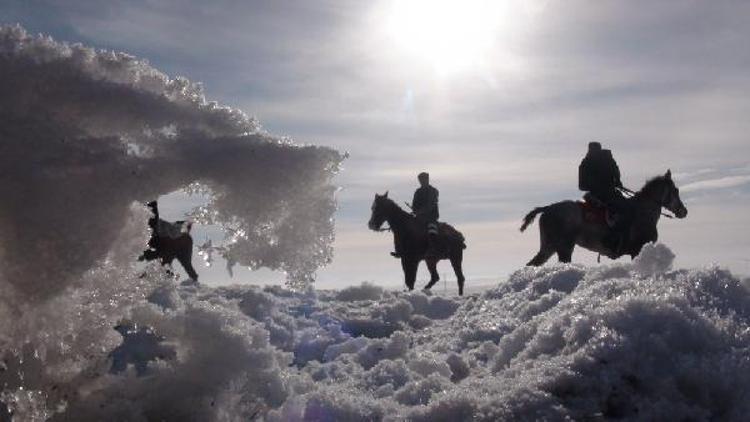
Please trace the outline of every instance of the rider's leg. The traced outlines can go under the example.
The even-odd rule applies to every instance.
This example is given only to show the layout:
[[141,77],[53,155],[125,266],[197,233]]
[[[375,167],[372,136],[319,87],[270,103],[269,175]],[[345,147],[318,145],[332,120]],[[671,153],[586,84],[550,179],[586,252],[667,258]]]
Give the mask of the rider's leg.
[[623,246],[626,231],[630,223],[630,218],[628,210],[628,203],[626,199],[614,189],[599,192],[596,195],[604,201],[609,211],[614,217],[614,224],[610,227],[609,232],[603,240],[604,246],[612,252],[612,255],[618,256]]
[[427,242],[427,249],[424,256],[431,257],[436,257],[438,254],[438,249],[437,245],[438,239],[438,228],[436,222],[429,222],[427,225],[427,235],[428,233]]
[[400,237],[394,232],[394,251],[389,254],[395,258],[399,258],[403,255],[402,246],[400,241]]

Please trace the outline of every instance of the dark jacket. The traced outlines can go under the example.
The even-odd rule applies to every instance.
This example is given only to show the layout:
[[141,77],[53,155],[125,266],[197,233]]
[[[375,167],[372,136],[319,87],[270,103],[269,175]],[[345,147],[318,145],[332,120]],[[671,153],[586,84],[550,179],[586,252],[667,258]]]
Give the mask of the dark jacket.
[[412,201],[412,207],[414,214],[418,217],[424,218],[428,221],[437,221],[439,217],[438,202],[439,193],[437,189],[430,185],[421,187],[416,190]]
[[588,153],[579,166],[579,190],[591,192],[595,195],[606,201],[606,197],[613,195],[616,187],[622,187],[619,168],[610,151],[605,149],[598,152],[592,153]]

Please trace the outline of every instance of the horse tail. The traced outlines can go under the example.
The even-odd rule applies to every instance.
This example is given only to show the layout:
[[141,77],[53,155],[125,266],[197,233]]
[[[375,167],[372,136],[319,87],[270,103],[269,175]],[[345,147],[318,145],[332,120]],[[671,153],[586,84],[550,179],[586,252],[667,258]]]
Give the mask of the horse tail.
[[538,214],[544,212],[548,209],[548,205],[543,207],[538,207],[534,209],[530,212],[524,217],[522,226],[520,227],[520,231],[523,232],[529,225],[533,223],[537,215]]

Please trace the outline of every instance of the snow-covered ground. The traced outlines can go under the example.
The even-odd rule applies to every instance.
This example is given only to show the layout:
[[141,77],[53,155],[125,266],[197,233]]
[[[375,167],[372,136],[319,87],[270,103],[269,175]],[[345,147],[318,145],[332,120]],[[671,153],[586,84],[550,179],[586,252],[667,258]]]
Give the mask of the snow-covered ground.
[[[157,285],[142,292],[148,300],[134,306],[120,332],[88,320],[90,331],[102,330],[111,341],[90,349],[85,342],[71,343],[63,354],[45,357],[45,339],[76,337],[74,333],[35,333],[17,358],[6,358],[3,379],[6,386],[3,398],[23,421],[45,416],[57,420],[346,420],[580,420],[610,418],[646,420],[746,420],[750,405],[750,296],[740,281],[722,269],[670,270],[673,255],[664,245],[648,245],[637,261],[588,268],[573,264],[521,269],[489,290],[462,297],[388,291],[369,283],[336,291],[293,292],[282,288],[181,286],[155,272],[148,275]],[[103,305],[80,302],[77,318],[90,318]],[[71,312],[56,323],[62,326],[81,324]]]

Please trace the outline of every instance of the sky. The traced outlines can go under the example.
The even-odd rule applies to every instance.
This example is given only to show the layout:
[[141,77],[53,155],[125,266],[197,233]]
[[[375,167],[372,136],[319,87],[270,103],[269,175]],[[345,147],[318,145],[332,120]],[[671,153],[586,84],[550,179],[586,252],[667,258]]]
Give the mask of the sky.
[[[455,225],[468,238],[464,269],[470,282],[494,282],[526,263],[538,246],[537,228],[519,234],[520,218],[531,208],[560,200],[577,198],[577,167],[589,141],[596,140],[611,148],[620,165],[625,185],[636,190],[649,178],[671,169],[690,213],[686,220],[661,220],[660,237],[677,255],[675,266],[694,267],[716,263],[742,274],[750,273],[750,216],[750,99],[749,3],[741,1],[587,2],[580,1],[434,2],[352,1],[347,2],[233,1],[46,1],[6,0],[0,3],[0,23],[19,23],[32,33],[46,33],[56,39],[126,52],[145,59],[164,72],[203,82],[207,97],[257,117],[267,131],[299,142],[330,146],[350,154],[335,182],[339,185],[334,261],[318,274],[318,287],[341,287],[367,280],[394,287],[402,285],[399,262],[388,256],[392,243],[388,234],[371,232],[366,226],[374,193],[386,192],[399,202],[410,201],[419,171],[428,171],[441,196],[441,218]],[[221,266],[197,269],[207,283],[279,281],[283,276],[266,272],[237,271],[231,280]],[[201,200],[177,193],[162,199],[162,215],[176,220]],[[595,264],[595,254],[577,248],[573,260]],[[210,228],[195,228],[196,243],[217,234]],[[454,280],[446,262],[438,270]]]

